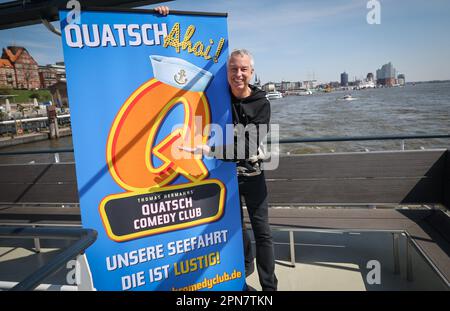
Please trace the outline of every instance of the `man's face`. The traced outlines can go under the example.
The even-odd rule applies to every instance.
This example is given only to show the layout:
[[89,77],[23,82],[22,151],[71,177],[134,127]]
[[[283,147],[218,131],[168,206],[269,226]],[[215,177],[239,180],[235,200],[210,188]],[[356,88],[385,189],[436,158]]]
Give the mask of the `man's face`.
[[253,73],[253,69],[250,61],[250,57],[246,55],[233,55],[229,60],[227,68],[228,81],[231,89],[235,91],[240,92],[246,89],[251,80]]

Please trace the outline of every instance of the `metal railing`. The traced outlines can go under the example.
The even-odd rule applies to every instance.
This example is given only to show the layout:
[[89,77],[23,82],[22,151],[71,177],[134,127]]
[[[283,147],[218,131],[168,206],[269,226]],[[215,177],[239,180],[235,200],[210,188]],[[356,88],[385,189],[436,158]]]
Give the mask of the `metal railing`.
[[[414,135],[387,135],[365,136],[352,136],[344,137],[328,136],[322,137],[300,138],[294,138],[280,139],[279,142],[281,144],[302,143],[319,142],[331,142],[354,141],[364,141],[387,140],[401,140],[422,139],[445,138],[450,138],[450,134],[430,134],[422,135],[416,134]],[[272,143],[268,139],[268,144]]]
[[[0,227],[0,237],[4,236],[24,238],[67,238],[71,239],[80,238],[80,240],[55,257],[46,265],[12,288],[12,290],[30,290],[35,288],[46,277],[53,273],[65,263],[82,252],[96,240],[97,232],[89,229],[73,228],[34,228],[14,227],[4,228]],[[290,138],[280,139],[278,143],[283,144],[322,142],[364,141],[387,140],[398,140],[427,139],[450,138],[450,134],[429,134],[427,135],[395,135],[373,136],[359,136],[337,137],[330,136],[324,137],[296,138]],[[44,154],[48,154],[71,153],[75,150],[72,148],[66,148],[64,149],[52,149],[24,151],[0,152],[0,156],[15,155]],[[398,235],[405,232],[395,232],[391,231],[393,236],[395,272],[398,273],[399,266],[398,249]],[[291,258],[291,264],[295,266],[295,244],[293,236],[293,232],[299,229],[287,228],[282,230],[289,231],[289,242]],[[407,280],[412,279],[412,275],[410,257],[410,253],[407,253]],[[440,272],[427,257],[427,260],[433,267],[435,271]],[[408,244],[408,248],[410,245],[409,236],[407,236]],[[422,250],[416,245],[415,246],[423,254]],[[267,144],[271,144],[270,139]],[[355,231],[363,231],[361,230],[352,230]]]
[[[332,233],[388,233],[392,234],[393,248],[394,274],[400,274],[399,236],[401,235],[406,238],[406,278],[408,282],[413,281],[412,260],[411,258],[410,243],[413,243],[410,235],[405,230],[385,229],[330,229],[322,228],[318,229],[304,228],[299,228],[290,226],[274,225],[270,228],[275,231],[283,231],[289,233],[289,244],[290,267],[294,268],[296,267],[295,246],[294,232]],[[441,279],[443,279],[447,286],[450,287],[448,282],[439,270],[425,254],[421,248],[416,243],[414,245],[423,258],[437,273]],[[277,245],[277,242],[273,243]]]
[[72,228],[35,228],[11,226],[0,227],[0,237],[17,238],[35,238],[60,239],[77,240],[74,243],[53,257],[44,265],[12,288],[13,291],[18,291],[33,290],[47,277],[54,273],[70,260],[74,258],[94,243],[97,238],[97,231],[92,229]]
[[[405,151],[405,140],[424,139],[429,139],[450,138],[450,134],[415,134],[413,135],[387,135],[365,136],[349,136],[345,137],[331,136],[318,137],[302,138],[291,138],[279,139],[278,143],[281,144],[311,143],[332,142],[353,142],[360,141],[401,140],[401,145],[400,150]],[[271,140],[269,138],[267,144],[271,144]],[[366,151],[370,151],[367,148]]]
[[[415,134],[413,135],[387,135],[365,136],[349,136],[345,137],[329,136],[320,137],[302,138],[291,138],[279,139],[278,143],[281,144],[305,143],[318,142],[333,142],[356,141],[365,141],[388,140],[398,140],[405,141],[403,140],[422,139],[427,139],[450,138],[450,134]],[[63,149],[44,149],[40,150],[20,151],[4,152],[0,152],[0,156],[17,155],[40,154],[50,154],[67,153],[71,153],[75,150],[72,148],[67,148]],[[272,143],[270,139],[268,139],[267,144],[271,144]]]
[[[13,124],[15,124],[16,121],[19,121],[23,123],[29,122],[42,121],[48,121],[48,117],[46,116],[42,117],[35,117],[19,119],[10,120],[4,121],[0,121],[0,125]],[[67,114],[63,115],[57,115],[57,119],[68,118],[70,118],[70,114]]]
[[21,155],[40,154],[48,154],[69,153],[73,153],[75,149],[71,148],[67,148],[65,149],[48,149],[36,150],[20,151],[4,152],[0,152],[0,156],[17,155]]
[[[436,274],[443,283],[450,289],[450,283],[441,271],[427,255],[425,250],[421,247],[418,244],[407,230],[385,229],[348,229],[302,228],[280,225],[274,225],[270,227],[274,231],[289,232],[289,242],[287,243],[274,242],[274,244],[287,244],[289,247],[290,267],[293,268],[297,267],[295,253],[296,243],[294,237],[294,232],[332,233],[342,234],[361,233],[390,233],[392,237],[393,274],[397,275],[401,275],[400,262],[400,246],[399,240],[402,235],[405,239],[405,245],[404,243],[405,255],[404,264],[407,282],[414,282],[413,260],[413,256],[412,252],[414,249],[417,253]],[[253,239],[252,241],[253,245],[255,242]],[[252,231],[248,227],[247,230]]]

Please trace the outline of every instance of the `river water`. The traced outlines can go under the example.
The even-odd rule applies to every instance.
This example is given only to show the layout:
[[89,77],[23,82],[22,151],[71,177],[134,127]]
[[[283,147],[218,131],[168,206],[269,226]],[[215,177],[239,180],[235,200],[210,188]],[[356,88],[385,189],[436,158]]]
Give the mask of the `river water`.
[[[290,96],[280,99],[271,101],[272,115],[272,123],[279,124],[280,138],[306,138],[328,136],[361,136],[386,135],[441,134],[450,134],[450,82],[443,83],[423,83],[395,88],[387,88],[352,91],[337,91],[329,93],[318,93],[307,96]],[[363,141],[361,142],[341,142],[297,144],[282,145],[280,149],[282,153],[288,152],[297,154],[302,153],[358,151],[401,150],[401,141]],[[43,141],[0,149],[1,152],[27,150],[72,148],[72,141],[70,137],[65,137],[55,141]],[[429,139],[425,140],[405,140],[405,149],[436,148],[450,148],[450,139]],[[27,155],[25,156],[0,156],[0,163],[15,163],[44,162],[53,161],[54,155]],[[73,161],[73,154],[60,154],[60,161]],[[352,101],[340,100],[344,95],[349,93],[356,99]]]
[[[356,91],[342,91],[327,93],[321,93],[308,96],[289,96],[282,99],[272,101],[272,123],[278,123],[280,127],[280,138],[288,138],[293,137],[306,138],[328,136],[363,136],[386,135],[439,134],[450,134],[450,82],[444,83],[424,83],[395,88],[368,89]],[[397,150],[401,148],[401,141],[363,141],[355,142],[312,143],[282,146],[281,150],[296,153],[358,151],[364,151],[367,147],[370,151],[381,150]],[[405,141],[405,149],[436,148],[450,148],[450,139],[433,139],[431,140],[419,140]],[[352,101],[338,100],[349,93],[356,99]]]

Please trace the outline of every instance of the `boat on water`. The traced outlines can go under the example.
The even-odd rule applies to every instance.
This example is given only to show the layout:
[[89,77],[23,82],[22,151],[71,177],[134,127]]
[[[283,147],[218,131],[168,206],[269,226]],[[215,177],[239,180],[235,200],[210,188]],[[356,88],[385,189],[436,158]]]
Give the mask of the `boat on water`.
[[359,84],[356,88],[357,90],[368,89],[375,88],[376,86],[374,81],[368,81],[366,80],[360,83]]
[[338,100],[352,101],[357,99],[358,98],[354,98],[351,94],[347,94],[345,95],[341,98],[338,98]]
[[312,95],[312,91],[309,89],[302,89],[299,93],[298,95],[304,96],[302,95]]
[[301,96],[312,95],[312,91],[310,89],[302,88],[300,89],[287,92],[288,95],[294,95]]
[[277,99],[279,99],[283,97],[282,93],[278,91],[271,91],[266,94],[266,98],[270,100]]

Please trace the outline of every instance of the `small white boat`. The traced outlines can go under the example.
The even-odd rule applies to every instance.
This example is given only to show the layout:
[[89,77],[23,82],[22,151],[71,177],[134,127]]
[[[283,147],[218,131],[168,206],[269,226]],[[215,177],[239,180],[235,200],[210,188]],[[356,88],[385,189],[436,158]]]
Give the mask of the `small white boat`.
[[298,93],[298,95],[302,96],[311,95],[312,95],[312,91],[308,89],[303,89],[305,90],[300,90]]
[[271,91],[266,94],[266,98],[270,100],[275,99],[279,99],[283,97],[282,93],[278,91]]
[[290,95],[303,96],[312,95],[312,91],[310,89],[302,88],[300,89],[293,90],[287,91],[286,90],[285,95]]
[[353,95],[349,94],[347,94],[341,98],[337,99],[339,100],[343,100],[350,101],[358,99],[351,96]]

